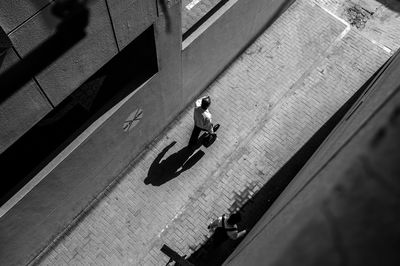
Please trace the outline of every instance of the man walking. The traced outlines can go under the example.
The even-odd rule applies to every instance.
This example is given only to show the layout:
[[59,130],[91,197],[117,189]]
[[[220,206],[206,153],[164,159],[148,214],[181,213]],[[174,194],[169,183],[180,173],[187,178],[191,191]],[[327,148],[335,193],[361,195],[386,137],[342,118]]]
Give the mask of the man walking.
[[215,130],[218,130],[219,124],[213,126],[212,122],[212,118],[211,114],[208,109],[211,104],[211,97],[207,96],[197,100],[195,103],[194,114],[194,126],[189,142],[189,147],[195,147],[197,143],[199,135],[202,130],[209,132],[209,138],[215,137]]

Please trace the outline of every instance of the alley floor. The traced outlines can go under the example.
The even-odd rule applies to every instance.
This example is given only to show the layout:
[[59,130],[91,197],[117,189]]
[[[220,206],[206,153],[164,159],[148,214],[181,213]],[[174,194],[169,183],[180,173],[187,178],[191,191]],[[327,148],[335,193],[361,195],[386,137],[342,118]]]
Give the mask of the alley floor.
[[221,124],[216,142],[208,148],[203,147],[189,155],[186,148],[193,125],[193,105],[189,106],[120,176],[74,224],[54,241],[32,264],[37,265],[165,265],[169,258],[159,250],[164,243],[181,254],[189,256],[205,243],[210,235],[207,229],[207,224],[223,213],[229,213],[238,209],[268,182],[271,178],[302,146],[368,79],[400,46],[400,20],[395,13],[375,1],[297,0],[199,96],[210,95],[212,100],[210,109],[214,122]]

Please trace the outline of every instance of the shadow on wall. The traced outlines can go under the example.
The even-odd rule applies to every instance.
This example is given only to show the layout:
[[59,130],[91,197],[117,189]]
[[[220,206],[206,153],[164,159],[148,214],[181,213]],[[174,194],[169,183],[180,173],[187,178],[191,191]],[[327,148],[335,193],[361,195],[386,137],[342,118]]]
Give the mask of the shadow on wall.
[[379,2],[383,5],[389,9],[398,13],[400,13],[400,0],[376,0]]
[[11,41],[10,40],[5,32],[1,26],[0,27],[0,74],[1,72],[1,67],[3,63],[7,53],[7,51],[12,45]]
[[156,1],[159,3],[162,13],[165,15],[166,25],[166,32],[169,33],[170,33],[172,28],[171,25],[171,20],[170,16],[168,12],[168,0],[160,0]]
[[4,52],[0,52],[0,70],[1,72],[1,68],[2,66],[7,53],[6,51],[2,51]]
[[[9,172],[14,174],[5,177],[0,180],[0,204],[4,203],[20,189],[60,152],[90,125],[113,106],[135,90],[154,75],[158,70],[153,26],[151,26],[86,81],[5,151],[0,156],[0,166],[4,172]],[[21,161],[25,163],[19,167],[15,168]],[[0,79],[4,80],[4,76],[0,76]]]
[[169,181],[178,176],[185,171],[189,169],[193,166],[203,157],[205,153],[199,149],[195,154],[193,154],[197,147],[195,148],[191,148],[188,146],[185,147],[171,155],[167,158],[163,160],[162,159],[165,155],[176,143],[176,141],[174,141],[163,149],[158,155],[149,168],[148,175],[144,181],[145,184],[151,184],[155,186],[159,186]]
[[[56,29],[57,25],[60,21],[60,17],[56,13],[60,10],[60,6],[63,9],[71,8],[81,4],[81,3],[85,5],[94,0],[56,0],[58,1],[50,0],[31,0],[30,8],[36,12],[40,12],[39,18],[42,22],[44,26],[45,26],[49,29]],[[32,16],[36,16],[33,13]]]

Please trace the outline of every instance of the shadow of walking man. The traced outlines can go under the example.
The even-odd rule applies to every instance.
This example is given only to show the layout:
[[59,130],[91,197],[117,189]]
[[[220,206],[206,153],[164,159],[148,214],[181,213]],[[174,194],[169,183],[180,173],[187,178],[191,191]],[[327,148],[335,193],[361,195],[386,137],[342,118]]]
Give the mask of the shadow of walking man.
[[167,158],[163,160],[162,159],[165,155],[176,143],[176,141],[174,141],[163,149],[158,155],[149,168],[148,175],[144,181],[145,184],[151,184],[155,186],[159,186],[178,176],[183,172],[191,168],[195,164],[203,157],[205,153],[199,149],[194,155],[193,153],[197,148],[191,148],[187,146],[178,151]]

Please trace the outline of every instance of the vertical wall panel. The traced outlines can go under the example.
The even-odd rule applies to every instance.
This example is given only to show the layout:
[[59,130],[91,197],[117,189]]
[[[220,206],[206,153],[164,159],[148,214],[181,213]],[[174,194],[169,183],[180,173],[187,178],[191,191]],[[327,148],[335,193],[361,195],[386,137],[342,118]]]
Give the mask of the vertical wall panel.
[[[106,5],[105,0],[88,2],[90,11],[89,24],[87,28],[87,36],[66,53],[37,76],[37,80],[54,105],[58,104],[64,99],[117,53],[117,49]],[[23,56],[54,33],[58,21],[51,13],[52,4],[37,15],[24,24],[10,36],[18,52]]]
[[2,51],[5,51],[5,49],[10,48],[12,45],[10,40],[7,35],[4,31],[3,28],[0,27],[0,54],[4,52]]
[[[52,109],[49,103],[40,92],[35,82],[32,80],[26,85],[0,105],[0,154],[6,149],[43,117]],[[0,74],[8,67],[17,62],[18,58],[12,49],[8,49],[4,54],[0,56]]]
[[111,15],[115,30],[116,38],[117,38],[120,49],[122,49],[133,40],[144,30],[150,26],[156,19],[157,14],[156,5],[156,0],[138,0],[134,1],[130,0],[113,1],[107,0],[110,10]]
[[31,16],[51,1],[49,0],[32,0],[28,1],[24,0],[0,0],[0,25],[5,31],[7,33],[14,29]]

